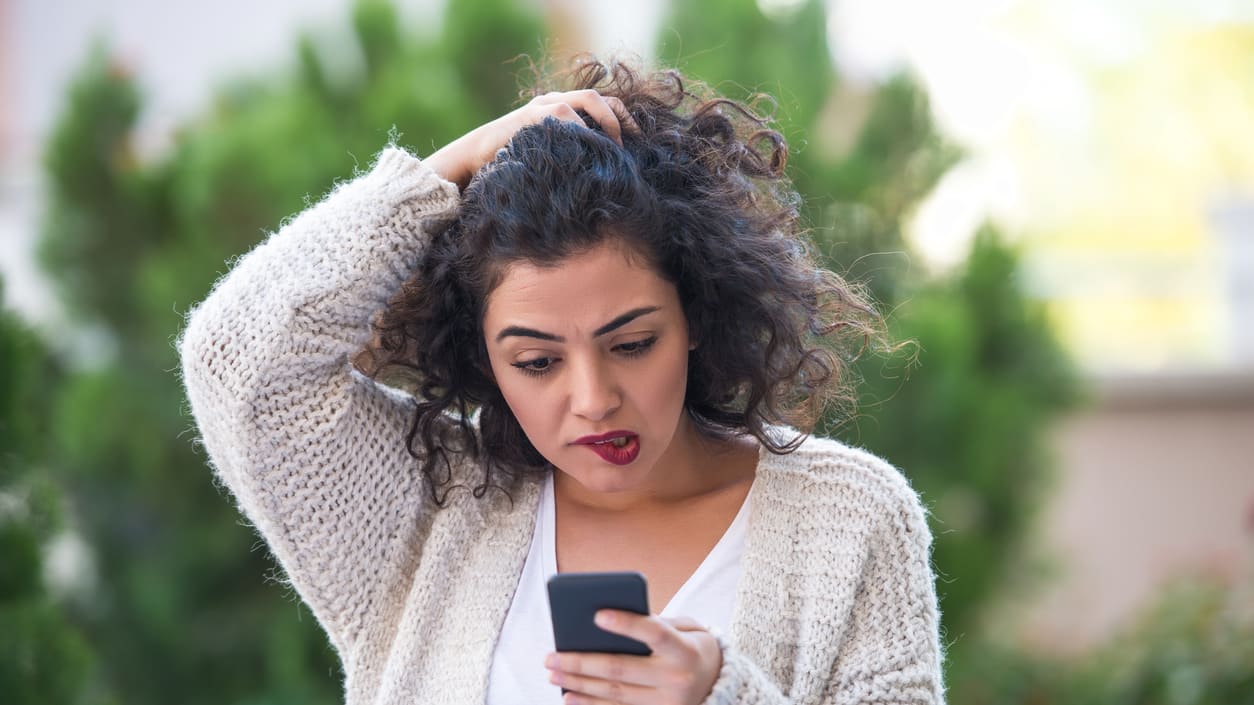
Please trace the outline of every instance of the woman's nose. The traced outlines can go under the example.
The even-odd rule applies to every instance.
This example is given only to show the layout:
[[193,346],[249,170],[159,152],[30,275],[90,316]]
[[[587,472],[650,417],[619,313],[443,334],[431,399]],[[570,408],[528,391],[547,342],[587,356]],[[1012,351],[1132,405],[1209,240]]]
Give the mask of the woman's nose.
[[590,361],[576,366],[576,372],[571,379],[570,401],[572,413],[593,421],[599,421],[611,415],[621,404],[621,393],[617,382],[612,373],[597,362]]

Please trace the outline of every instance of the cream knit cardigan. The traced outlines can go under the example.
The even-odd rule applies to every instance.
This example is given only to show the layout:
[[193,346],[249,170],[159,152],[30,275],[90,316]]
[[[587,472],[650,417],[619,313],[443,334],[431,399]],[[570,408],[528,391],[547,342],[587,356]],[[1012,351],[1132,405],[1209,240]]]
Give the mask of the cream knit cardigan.
[[[456,212],[459,192],[407,152],[389,146],[369,172],[339,186],[239,261],[190,315],[179,345],[188,399],[213,466],[325,630],[343,662],[347,704],[483,704],[491,657],[526,556],[538,508],[540,481],[522,481],[514,488],[512,504],[497,492],[482,499],[454,491],[445,509],[433,509],[405,446],[414,400],[353,373],[347,359],[368,341],[368,321],[412,270],[424,245],[424,234]],[[723,666],[707,703],[938,703],[942,701],[937,605],[929,559],[930,535],[918,497],[895,469],[866,452],[812,437],[791,455],[761,454],[732,628],[723,641]],[[475,469],[466,462],[453,470],[473,487]]]

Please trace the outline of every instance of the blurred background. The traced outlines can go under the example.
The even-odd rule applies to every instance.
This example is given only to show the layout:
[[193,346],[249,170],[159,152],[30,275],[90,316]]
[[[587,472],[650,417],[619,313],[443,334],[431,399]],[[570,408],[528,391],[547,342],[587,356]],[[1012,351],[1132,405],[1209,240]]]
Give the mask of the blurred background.
[[793,151],[789,165],[818,249],[831,267],[870,286],[898,339],[916,341],[898,356],[861,359],[864,395],[856,415],[832,413],[823,430],[888,457],[909,476],[931,511],[952,703],[1254,703],[1254,4],[1220,0],[593,0],[327,0],[193,3],[0,0],[0,701],[7,703],[338,703],[339,666],[320,632],[208,470],[182,396],[173,344],[186,312],[238,256],[335,182],[364,167],[392,135],[422,155],[515,104],[519,53],[627,52],[679,68],[737,99],[765,91]]

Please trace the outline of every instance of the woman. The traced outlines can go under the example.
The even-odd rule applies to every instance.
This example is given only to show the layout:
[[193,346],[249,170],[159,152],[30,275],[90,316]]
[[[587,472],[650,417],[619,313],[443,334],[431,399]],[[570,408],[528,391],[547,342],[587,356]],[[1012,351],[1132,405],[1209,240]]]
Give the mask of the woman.
[[[940,651],[928,529],[917,497],[898,472],[871,454],[801,433],[846,379],[841,340],[863,344],[875,331],[875,315],[842,280],[813,266],[798,236],[794,194],[783,177],[784,141],[744,107],[685,85],[674,71],[645,77],[626,66],[586,63],[573,72],[573,90],[544,93],[421,160],[391,146],[367,173],[339,187],[242,259],[191,315],[180,344],[187,393],[215,469],[315,614],[344,663],[348,703],[766,703],[941,702]],[[652,616],[602,610],[600,625],[651,646],[651,656],[553,652],[542,582],[554,572],[637,570],[647,575]]]

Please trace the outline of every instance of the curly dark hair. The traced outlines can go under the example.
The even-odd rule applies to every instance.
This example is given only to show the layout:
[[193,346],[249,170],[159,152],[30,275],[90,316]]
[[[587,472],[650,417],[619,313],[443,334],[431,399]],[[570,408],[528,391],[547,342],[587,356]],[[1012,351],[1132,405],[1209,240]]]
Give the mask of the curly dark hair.
[[[558,85],[536,84],[531,96],[550,88],[591,89],[620,99],[640,130],[624,132],[620,147],[585,116],[588,129],[552,118],[521,130],[468,184],[456,219],[433,235],[413,274],[374,321],[374,338],[357,363],[367,375],[410,388],[418,399],[408,443],[437,505],[444,504],[452,477],[449,453],[468,453],[481,464],[482,480],[473,493],[477,497],[526,471],[547,470],[547,461],[530,443],[492,378],[482,327],[486,301],[509,263],[524,261],[545,267],[616,237],[676,287],[696,348],[690,354],[684,409],[701,434],[721,439],[749,433],[775,454],[795,450],[827,404],[834,399],[853,405],[850,364],[869,340],[879,338],[883,322],[862,294],[840,277],[815,265],[799,227],[796,195],[784,173],[787,151],[783,137],[749,105],[729,100],[671,70],[647,74],[621,61],[608,65],[584,57],[556,78]],[[802,432],[788,439],[768,431],[775,424],[789,424]]]

